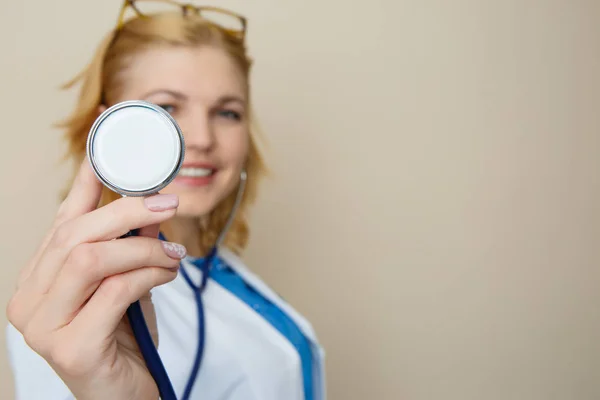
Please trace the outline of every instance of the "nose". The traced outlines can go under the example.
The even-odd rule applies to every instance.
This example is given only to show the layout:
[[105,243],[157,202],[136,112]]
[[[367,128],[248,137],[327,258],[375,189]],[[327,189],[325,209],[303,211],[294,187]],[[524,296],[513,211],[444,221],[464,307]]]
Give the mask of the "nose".
[[215,146],[215,140],[214,129],[208,112],[202,111],[200,110],[190,114],[180,125],[184,136],[186,149],[200,151],[204,152],[209,151]]

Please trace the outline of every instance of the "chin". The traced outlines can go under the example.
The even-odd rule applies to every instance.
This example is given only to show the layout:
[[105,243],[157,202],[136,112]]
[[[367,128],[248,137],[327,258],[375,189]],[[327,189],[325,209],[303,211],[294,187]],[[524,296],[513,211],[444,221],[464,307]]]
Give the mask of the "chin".
[[179,194],[179,206],[177,210],[177,215],[181,217],[187,217],[192,218],[197,217],[201,217],[208,214],[217,206],[218,202],[214,200],[201,195],[194,195],[190,193],[186,193],[184,194]]

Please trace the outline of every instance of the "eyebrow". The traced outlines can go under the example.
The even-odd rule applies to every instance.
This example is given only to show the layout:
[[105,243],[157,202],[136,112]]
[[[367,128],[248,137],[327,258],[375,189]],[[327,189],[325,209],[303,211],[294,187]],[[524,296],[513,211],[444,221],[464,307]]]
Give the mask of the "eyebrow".
[[[188,97],[184,94],[180,92],[166,89],[157,89],[159,90],[154,90],[147,93],[142,98],[147,98],[159,94],[167,94],[179,100],[186,100]],[[235,95],[229,95],[225,95],[220,97],[217,102],[219,104],[224,104],[232,102],[237,102],[245,106],[246,102],[242,97]]]
[[241,105],[245,105],[247,103],[246,102],[243,98],[236,95],[227,95],[220,97],[218,101],[219,104],[224,104],[232,102],[237,102],[241,104]]
[[183,100],[187,99],[187,96],[186,96],[182,93],[175,91],[164,89],[157,89],[159,90],[154,90],[147,93],[143,96],[143,98],[147,98],[158,94],[167,94],[172,96],[178,99]]

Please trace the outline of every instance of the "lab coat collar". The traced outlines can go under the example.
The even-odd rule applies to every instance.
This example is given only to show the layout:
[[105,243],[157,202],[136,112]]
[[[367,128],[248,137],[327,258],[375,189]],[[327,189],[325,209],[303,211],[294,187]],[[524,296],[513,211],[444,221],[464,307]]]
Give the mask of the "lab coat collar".
[[[238,255],[226,247],[219,247],[217,257],[222,259],[227,265],[244,279],[246,283],[251,286],[292,318],[309,341],[315,355],[315,383],[316,395],[315,400],[326,400],[326,385],[324,377],[324,368],[325,352],[318,340],[315,332],[311,324],[299,313],[295,310],[282,298],[265,283],[254,273],[249,269]],[[187,257],[184,261],[195,266],[199,258]],[[159,240],[166,240],[162,233],[159,233]],[[198,269],[199,274],[203,273]]]
[[314,344],[318,343],[315,331],[309,322],[299,313],[295,310],[283,299],[246,266],[239,256],[228,248],[221,247],[218,252],[219,256],[237,273],[250,285],[274,304],[281,309],[296,321],[300,329],[310,342]]
[[224,261],[251,286],[279,308],[285,312],[295,321],[299,328],[311,344],[315,357],[314,362],[315,396],[315,400],[326,400],[326,388],[324,367],[325,353],[324,348],[320,345],[315,332],[311,324],[299,313],[295,310],[246,266],[239,256],[228,248],[222,247],[218,249],[218,256]]
[[[252,287],[263,295],[270,301],[285,312],[296,321],[300,329],[309,341],[315,345],[318,345],[318,340],[315,332],[311,324],[299,313],[295,310],[248,268],[237,254],[225,247],[219,247],[217,255],[221,258]],[[188,257],[188,261],[196,265],[199,259]],[[159,232],[158,238],[164,241],[166,239],[162,232]]]

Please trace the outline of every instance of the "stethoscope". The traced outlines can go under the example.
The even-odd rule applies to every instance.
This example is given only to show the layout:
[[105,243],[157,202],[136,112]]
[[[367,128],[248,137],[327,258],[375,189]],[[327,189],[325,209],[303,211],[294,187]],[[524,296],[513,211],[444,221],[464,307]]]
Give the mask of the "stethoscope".
[[[177,175],[182,165],[185,154],[185,144],[182,131],[173,117],[162,108],[152,103],[137,100],[121,102],[107,109],[99,116],[91,127],[86,146],[88,158],[97,177],[106,187],[123,196],[147,196],[157,193],[169,184]],[[192,288],[197,306],[199,327],[197,350],[192,369],[182,399],[188,400],[201,365],[205,346],[205,316],[202,295],[207,283],[211,266],[224,239],[243,196],[247,176],[246,172],[242,170],[235,202],[229,217],[215,244],[198,266],[202,273],[201,284],[195,284],[183,267],[179,270],[188,285]],[[136,301],[129,306],[127,314],[133,332],[149,371],[156,383],[162,400],[178,400],[173,387],[155,346],[144,318],[140,302]],[[122,237],[136,236],[139,231],[133,230]]]

